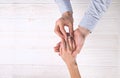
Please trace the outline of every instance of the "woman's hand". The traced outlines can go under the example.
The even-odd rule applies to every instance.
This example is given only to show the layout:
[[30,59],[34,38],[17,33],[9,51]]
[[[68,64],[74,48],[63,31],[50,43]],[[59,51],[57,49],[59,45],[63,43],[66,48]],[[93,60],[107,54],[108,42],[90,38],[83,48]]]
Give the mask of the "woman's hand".
[[64,61],[68,66],[72,64],[76,64],[76,56],[74,56],[73,57],[72,52],[69,47],[69,44],[63,39],[60,44],[60,55]]
[[66,64],[70,74],[71,78],[81,78],[78,67],[76,61],[76,56],[74,56],[72,55],[72,51],[70,50],[68,42],[66,42],[63,38],[62,41],[59,43],[58,44],[60,48],[59,49],[61,58],[63,59]]

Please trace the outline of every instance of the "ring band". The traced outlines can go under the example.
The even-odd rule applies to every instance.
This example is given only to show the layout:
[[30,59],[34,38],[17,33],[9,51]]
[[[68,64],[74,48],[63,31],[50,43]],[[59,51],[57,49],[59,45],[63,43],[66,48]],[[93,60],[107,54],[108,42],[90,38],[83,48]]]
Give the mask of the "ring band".
[[70,39],[73,37],[71,36],[66,37],[69,39]]

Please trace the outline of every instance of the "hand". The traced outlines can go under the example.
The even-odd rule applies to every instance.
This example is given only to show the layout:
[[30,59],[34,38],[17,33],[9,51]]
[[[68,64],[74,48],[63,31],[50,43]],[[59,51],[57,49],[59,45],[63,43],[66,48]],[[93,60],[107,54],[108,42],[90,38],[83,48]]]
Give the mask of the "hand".
[[63,39],[60,44],[60,49],[61,57],[64,61],[66,64],[70,74],[71,78],[81,78],[78,67],[76,60],[76,56],[74,56],[72,55],[72,51],[70,50],[68,45],[70,45]]
[[86,37],[90,32],[90,31],[82,27],[78,26],[78,28],[74,31],[74,35],[75,45],[76,47],[72,54],[74,56],[76,56],[81,50],[84,44],[84,42],[86,38]]
[[73,20],[72,13],[70,12],[65,12],[62,16],[62,17],[57,20],[56,23],[54,31],[58,36],[64,39],[68,38],[67,37],[66,31],[65,31],[64,27],[67,26],[68,26],[70,35],[73,36]]
[[[72,53],[73,56],[75,56],[81,51],[82,47],[84,44],[85,39],[88,34],[90,33],[89,30],[86,29],[79,26],[74,32],[74,37],[75,45],[75,49]],[[60,52],[60,41],[54,48],[55,53],[56,52]]]
[[[73,36],[72,38],[68,32],[67,34],[67,39],[65,40],[68,44],[68,48],[71,49],[69,50],[73,52],[75,49],[75,42],[73,38]],[[54,51],[57,52],[61,52],[59,51],[61,42],[57,43],[58,44],[54,47]]]
[[77,64],[76,61],[76,56],[72,56],[72,52],[69,47],[68,45],[70,45],[64,40],[62,40],[60,44],[60,55],[64,61],[67,65],[67,66]]

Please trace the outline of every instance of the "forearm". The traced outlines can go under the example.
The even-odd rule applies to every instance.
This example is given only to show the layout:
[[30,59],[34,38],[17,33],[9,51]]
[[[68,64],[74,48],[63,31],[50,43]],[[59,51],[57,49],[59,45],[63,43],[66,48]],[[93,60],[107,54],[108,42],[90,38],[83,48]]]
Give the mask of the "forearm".
[[92,33],[92,31],[96,25],[98,21],[99,21],[102,16],[106,11],[107,10],[109,5],[110,5],[111,1],[112,0],[92,0],[88,8],[83,17],[83,18],[79,24],[79,26],[83,27],[91,31]]
[[67,65],[71,78],[81,78],[77,64],[78,63],[74,63]]
[[72,12],[72,7],[70,1],[71,0],[55,0],[56,4],[57,4],[59,9],[60,9],[60,11],[62,14],[68,11],[72,13],[73,11]]

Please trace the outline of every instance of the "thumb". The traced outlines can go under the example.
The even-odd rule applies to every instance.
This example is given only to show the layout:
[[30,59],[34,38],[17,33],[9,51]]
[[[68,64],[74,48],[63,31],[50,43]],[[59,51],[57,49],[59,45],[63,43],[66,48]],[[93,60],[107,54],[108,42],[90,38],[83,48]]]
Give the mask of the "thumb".
[[75,51],[73,51],[72,55],[75,56],[81,51],[81,48],[77,47]]

